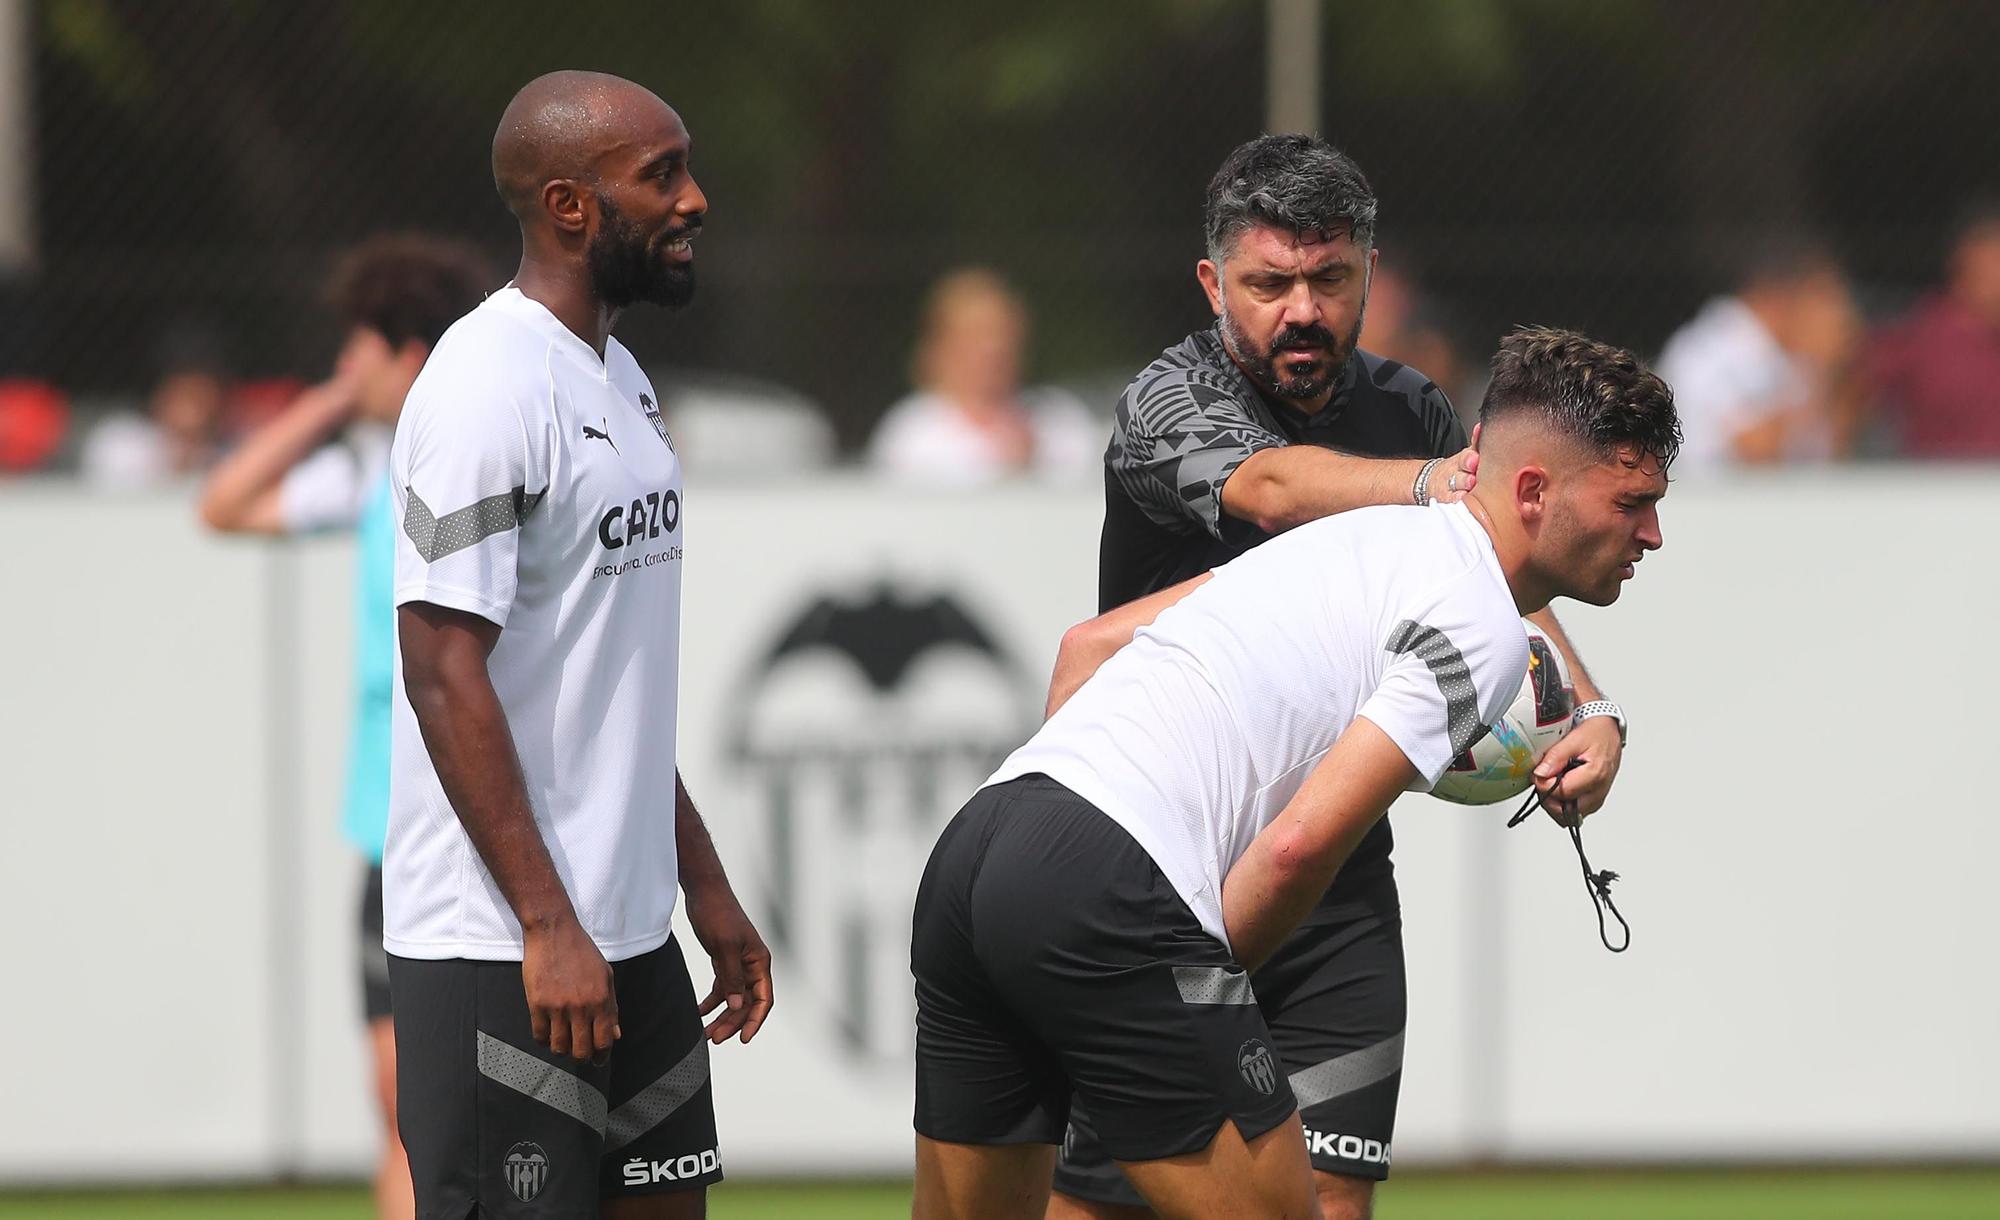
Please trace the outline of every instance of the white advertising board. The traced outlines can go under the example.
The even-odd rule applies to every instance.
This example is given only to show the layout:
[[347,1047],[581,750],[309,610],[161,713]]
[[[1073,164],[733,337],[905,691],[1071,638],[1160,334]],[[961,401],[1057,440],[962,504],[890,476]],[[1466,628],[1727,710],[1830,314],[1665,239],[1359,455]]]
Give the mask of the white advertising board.
[[[1397,1161],[1991,1157],[2000,1147],[2000,983],[1988,969],[1987,868],[2000,843],[1980,782],[2000,672],[1988,624],[2000,587],[1973,525],[2000,519],[2000,476],[1892,470],[1678,488],[1663,508],[1667,541],[1616,608],[1559,607],[1598,678],[1632,712],[1634,741],[1614,802],[1586,833],[1593,864],[1625,873],[1615,893],[1636,927],[1629,955],[1603,952],[1568,840],[1545,821],[1502,831],[1503,814],[1410,797],[1395,813],[1412,993]],[[7,556],[0,679],[0,887],[16,917],[0,975],[0,1182],[360,1172],[373,1146],[353,957],[358,865],[335,833],[346,719],[349,593],[344,543],[273,547],[204,538],[181,500],[100,501],[72,489],[35,486],[0,491],[0,546]],[[1032,728],[1061,629],[1094,609],[1097,495],[1028,488],[927,496],[835,479],[782,487],[689,489],[681,750],[684,771],[745,901],[778,951],[778,1011],[756,1044],[718,1048],[713,1065],[727,1165],[739,1174],[901,1173],[910,1163],[909,901],[932,838],[993,762]],[[707,970],[684,932],[698,985]]]

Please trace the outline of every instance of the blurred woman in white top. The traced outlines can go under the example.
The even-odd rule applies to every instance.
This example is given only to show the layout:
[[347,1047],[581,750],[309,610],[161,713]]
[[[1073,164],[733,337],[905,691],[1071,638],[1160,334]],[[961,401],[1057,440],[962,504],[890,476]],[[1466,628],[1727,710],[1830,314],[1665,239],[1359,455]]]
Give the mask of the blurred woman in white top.
[[964,487],[1020,476],[1079,482],[1095,475],[1109,432],[1074,395],[1049,387],[1022,387],[1021,378],[1030,329],[1026,305],[1001,276],[984,268],[966,268],[949,273],[932,286],[911,368],[917,390],[892,406],[879,423],[868,447],[868,466],[899,481]]
[[1843,268],[1825,248],[1806,240],[1776,240],[1757,251],[1742,270],[1736,293],[1714,298],[1668,339],[1656,370],[1673,387],[1687,441],[1676,473],[1703,475],[1747,466],[1826,461],[1848,457],[1854,446],[1859,406],[1849,372],[1861,335],[1861,319]]

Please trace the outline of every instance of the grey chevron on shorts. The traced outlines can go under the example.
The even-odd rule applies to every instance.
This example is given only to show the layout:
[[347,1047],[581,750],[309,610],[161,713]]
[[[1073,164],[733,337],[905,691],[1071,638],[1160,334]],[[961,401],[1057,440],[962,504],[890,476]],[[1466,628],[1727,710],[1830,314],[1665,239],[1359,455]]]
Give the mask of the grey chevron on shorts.
[[438,517],[411,487],[406,490],[407,503],[402,528],[427,564],[476,544],[491,535],[516,528],[532,513],[546,494],[546,490],[530,495],[520,486],[509,492],[490,496]]
[[558,1066],[500,1040],[483,1031],[478,1031],[478,1070],[486,1077],[568,1115],[601,1135],[606,1131],[606,1099],[595,1086]]
[[610,1114],[606,1131],[606,1152],[614,1150],[634,1141],[664,1121],[695,1095],[709,1078],[708,1042],[703,1036],[681,1062],[629,1099]]
[[1182,1001],[1191,1004],[1216,1005],[1252,1005],[1256,1002],[1247,972],[1240,969],[1222,967],[1174,966],[1173,973]]
[[1375,1044],[1326,1061],[1292,1074],[1289,1082],[1301,1110],[1351,1093],[1390,1077],[1402,1070],[1405,1033],[1399,1032],[1391,1037]]

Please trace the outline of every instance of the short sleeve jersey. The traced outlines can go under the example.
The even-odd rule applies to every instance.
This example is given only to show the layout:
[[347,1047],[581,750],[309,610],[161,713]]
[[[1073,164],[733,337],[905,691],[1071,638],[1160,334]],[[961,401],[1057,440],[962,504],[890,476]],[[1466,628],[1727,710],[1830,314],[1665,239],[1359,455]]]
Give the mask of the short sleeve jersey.
[[1529,660],[1526,636],[1487,533],[1466,507],[1369,507],[1302,525],[1216,570],[1214,578],[1162,613],[1101,667],[988,782],[1044,772],[1102,810],[1134,835],[1208,931],[1225,942],[1220,894],[1229,869],[1288,802],[1356,716],[1366,717],[1390,736],[1417,770],[1424,790],[1497,719],[1518,691]]
[[[391,451],[391,476],[396,518],[395,603],[425,602],[477,615],[502,627],[486,666],[510,727],[536,823],[583,926],[610,961],[639,955],[666,942],[678,878],[673,822],[682,548],[682,473],[647,378],[622,344],[609,339],[603,358],[540,305],[510,286],[496,293],[442,336],[411,391]],[[406,958],[520,959],[521,929],[446,797],[405,691],[399,654],[396,675],[389,826],[384,858],[385,944]]]
[[[1435,383],[1412,367],[1358,349],[1342,368],[1332,398],[1320,411],[1308,414],[1263,395],[1226,354],[1218,330],[1210,327],[1167,350],[1133,380],[1121,397],[1105,462],[1106,508],[1100,553],[1100,610],[1110,609],[1226,563],[1273,536],[1223,510],[1223,485],[1240,465],[1259,449],[1308,443],[1374,459],[1449,457],[1467,445],[1464,429],[1447,397]],[[1330,908],[1358,899],[1363,888],[1391,874],[1392,831],[1386,818],[1358,846],[1325,899]]]

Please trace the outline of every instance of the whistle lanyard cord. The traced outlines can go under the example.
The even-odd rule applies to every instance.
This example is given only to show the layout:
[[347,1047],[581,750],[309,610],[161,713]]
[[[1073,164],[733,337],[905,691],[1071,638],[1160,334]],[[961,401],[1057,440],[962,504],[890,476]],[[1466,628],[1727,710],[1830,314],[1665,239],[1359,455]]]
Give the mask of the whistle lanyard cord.
[[[1621,875],[1612,870],[1593,871],[1584,849],[1579,824],[1566,827],[1575,849],[1597,921],[1600,938],[1606,949],[1614,953],[1623,953],[1631,944],[1631,929],[1629,923],[1616,907],[1610,892],[1611,885]],[[1538,810],[1546,808],[1543,793],[1533,792],[1506,824],[1510,829],[1520,825]],[[1606,919],[1607,911],[1623,930],[1622,943],[1612,944]]]

